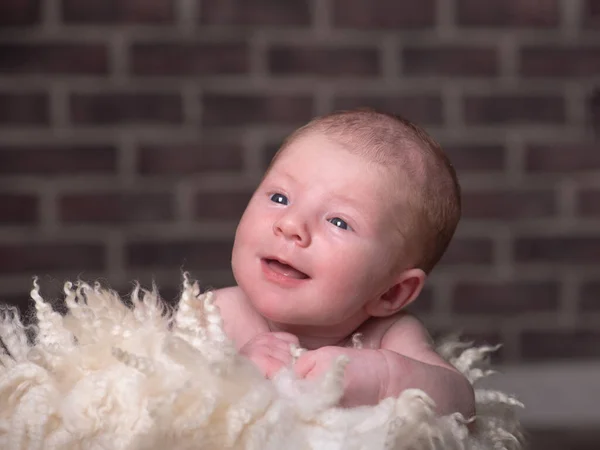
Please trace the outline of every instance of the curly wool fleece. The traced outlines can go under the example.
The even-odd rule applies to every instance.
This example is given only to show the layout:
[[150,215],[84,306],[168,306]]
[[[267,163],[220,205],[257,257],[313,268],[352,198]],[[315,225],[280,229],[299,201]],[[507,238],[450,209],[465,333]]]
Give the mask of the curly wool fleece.
[[[461,415],[435,416],[431,399],[420,390],[406,390],[397,398],[387,398],[375,406],[344,409],[335,406],[342,394],[342,380],[345,360],[337,361],[328,374],[318,381],[297,380],[291,370],[283,370],[273,381],[265,380],[248,360],[238,355],[223,330],[221,317],[210,293],[201,294],[197,283],[191,283],[186,276],[177,310],[169,311],[157,294],[136,288],[132,294],[130,306],[125,305],[115,292],[81,283],[65,285],[66,316],[62,316],[41,298],[36,282],[31,293],[36,308],[37,324],[34,338],[30,341],[16,311],[4,308],[0,314],[0,380],[0,448],[4,450],[89,449],[134,450],[251,449],[370,449],[425,450],[429,449],[516,450],[521,449],[519,427],[515,412],[519,402],[501,392],[476,389],[477,418],[470,434]],[[480,368],[491,348],[470,348],[455,341],[440,346],[439,352],[474,382],[488,373]]]

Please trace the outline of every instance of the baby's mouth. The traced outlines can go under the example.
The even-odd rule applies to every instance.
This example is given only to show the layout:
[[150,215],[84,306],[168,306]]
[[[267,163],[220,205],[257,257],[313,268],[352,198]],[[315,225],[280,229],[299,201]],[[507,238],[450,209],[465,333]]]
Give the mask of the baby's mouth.
[[287,264],[276,259],[265,258],[264,260],[271,270],[275,272],[290,278],[297,279],[306,279],[310,278],[308,275]]

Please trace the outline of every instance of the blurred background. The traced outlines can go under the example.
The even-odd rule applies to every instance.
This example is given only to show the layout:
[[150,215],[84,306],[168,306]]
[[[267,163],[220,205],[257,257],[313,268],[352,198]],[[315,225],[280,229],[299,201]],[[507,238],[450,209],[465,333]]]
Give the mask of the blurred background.
[[600,150],[597,138],[600,127],[600,0],[1,0],[0,5],[0,299],[26,308],[33,275],[39,275],[44,297],[58,298],[67,279],[101,280],[126,295],[138,279],[149,288],[154,279],[165,299],[176,299],[184,269],[208,288],[232,284],[229,261],[235,226],[252,191],[284,136],[316,115],[343,108],[367,106],[401,114],[421,124],[442,143],[456,167],[464,190],[464,214],[456,238],[414,309],[435,334],[458,330],[480,342],[505,344],[493,360],[504,373],[497,382],[529,404],[523,416],[533,449],[600,449],[600,353]]

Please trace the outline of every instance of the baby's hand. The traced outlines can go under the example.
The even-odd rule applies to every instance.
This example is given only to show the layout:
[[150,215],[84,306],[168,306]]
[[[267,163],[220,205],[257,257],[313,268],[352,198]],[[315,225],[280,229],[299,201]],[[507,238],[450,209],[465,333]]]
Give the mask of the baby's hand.
[[291,334],[283,332],[266,332],[256,336],[240,349],[240,353],[254,362],[254,363],[267,378],[271,378],[282,368],[291,364],[292,360],[291,345],[299,346],[299,342],[297,337]]

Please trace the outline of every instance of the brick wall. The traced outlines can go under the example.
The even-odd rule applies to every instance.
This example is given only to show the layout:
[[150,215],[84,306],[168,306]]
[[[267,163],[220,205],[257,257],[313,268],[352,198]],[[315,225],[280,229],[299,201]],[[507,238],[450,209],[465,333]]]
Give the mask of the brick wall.
[[402,113],[425,126],[445,147],[458,170],[464,190],[464,218],[455,240],[415,308],[435,331],[462,329],[471,335],[506,343],[501,357],[512,362],[570,358],[600,358],[600,148],[593,133],[600,122],[600,2],[593,0],[61,0],[3,0],[0,4],[0,297],[13,303],[24,300],[34,274],[40,275],[46,293],[57,296],[66,278],[104,279],[115,288],[129,290],[134,278],[148,285],[153,278],[169,299],[176,295],[182,267],[211,287],[230,283],[229,256],[235,225],[254,186],[282,137],[315,114],[361,105]]

